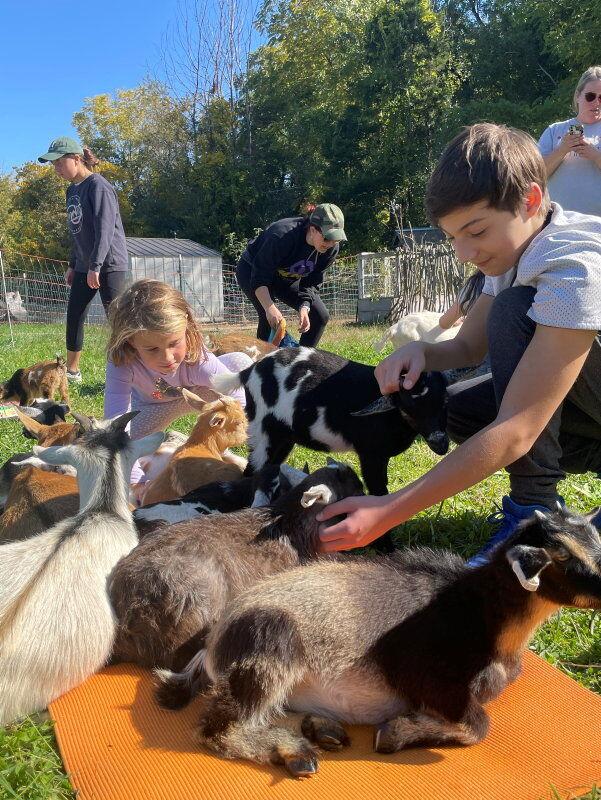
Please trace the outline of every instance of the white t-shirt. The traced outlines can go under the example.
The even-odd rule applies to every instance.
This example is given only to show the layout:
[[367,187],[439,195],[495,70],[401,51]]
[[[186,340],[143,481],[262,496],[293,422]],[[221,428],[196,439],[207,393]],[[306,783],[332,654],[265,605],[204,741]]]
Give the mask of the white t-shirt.
[[494,296],[512,284],[516,286],[531,286],[537,289],[528,316],[538,324],[569,329],[601,330],[601,218],[563,210],[559,204],[553,203],[551,220],[526,248],[517,265],[501,276],[485,278],[483,293]]
[[[589,160],[571,151],[548,179],[549,194],[552,200],[556,201],[565,209],[573,210],[585,214],[594,214],[601,217],[601,169]],[[584,129],[584,138],[589,143],[601,151],[601,122],[590,124],[579,123],[576,117],[568,120],[554,123],[547,128],[540,137],[538,145],[542,156],[548,156],[559,147],[562,138],[567,134],[570,124],[581,124]]]

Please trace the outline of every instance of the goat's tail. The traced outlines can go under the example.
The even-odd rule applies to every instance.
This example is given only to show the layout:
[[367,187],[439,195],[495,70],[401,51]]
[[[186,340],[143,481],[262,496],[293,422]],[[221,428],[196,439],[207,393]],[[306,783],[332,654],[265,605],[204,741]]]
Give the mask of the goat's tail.
[[234,390],[242,386],[241,372],[235,373],[225,372],[213,376],[211,379],[211,384],[215,390],[222,394],[229,394]]
[[194,697],[208,688],[210,680],[205,670],[204,663],[206,650],[202,649],[191,659],[182,672],[177,673],[164,669],[154,669],[157,687],[155,692],[155,696],[159,704],[163,707],[171,709],[178,709],[187,705]]
[[381,352],[384,348],[387,343],[391,338],[391,331],[389,327],[384,337],[373,345],[375,352]]

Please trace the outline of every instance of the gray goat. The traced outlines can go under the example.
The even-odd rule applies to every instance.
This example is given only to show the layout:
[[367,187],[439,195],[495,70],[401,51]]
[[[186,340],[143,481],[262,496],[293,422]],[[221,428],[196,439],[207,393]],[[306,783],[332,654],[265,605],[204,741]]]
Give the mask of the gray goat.
[[255,508],[224,514],[211,514],[161,528],[145,535],[136,548],[119,562],[110,578],[109,592],[119,623],[112,661],[131,661],[147,666],[158,666],[181,669],[199,649],[229,599],[263,577],[298,565],[317,555],[319,525],[314,517],[324,506],[348,496],[362,494],[362,483],[350,467],[332,461],[330,466],[317,470],[280,498],[269,508]]
[[[212,682],[199,729],[199,740],[224,757],[283,764],[293,776],[307,776],[318,770],[316,743],[323,749],[337,750],[350,742],[340,722],[377,725],[373,749],[384,754],[412,746],[472,745],[485,738],[489,723],[483,704],[497,696],[520,672],[522,653],[535,629],[562,605],[601,609],[601,541],[598,532],[585,518],[562,511],[534,516],[493,552],[489,564],[471,569],[454,553],[412,549],[371,560],[359,558],[308,565],[268,579],[233,600],[207,638],[206,651],[195,659],[185,679],[179,675],[162,690],[193,685],[193,671],[205,673],[204,683]],[[274,718],[286,708],[307,713],[302,724],[302,736],[274,724]]]

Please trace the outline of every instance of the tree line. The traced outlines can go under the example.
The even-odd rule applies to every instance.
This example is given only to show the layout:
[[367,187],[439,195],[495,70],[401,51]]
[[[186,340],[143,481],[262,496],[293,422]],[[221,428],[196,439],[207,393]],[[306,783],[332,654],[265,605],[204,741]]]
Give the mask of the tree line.
[[[348,253],[391,247],[396,222],[390,208],[396,202],[403,225],[427,225],[422,201],[427,178],[446,142],[464,125],[484,120],[514,125],[537,137],[550,122],[568,117],[576,80],[587,67],[600,61],[595,33],[601,21],[601,0],[377,0],[264,0],[253,21],[241,2],[217,0],[218,19],[196,0],[189,0],[165,43],[161,80],[150,78],[138,87],[88,98],[72,120],[81,140],[103,160],[99,171],[117,188],[127,235],[190,238],[223,252],[226,259],[233,262],[252,233],[278,218],[299,213],[310,203],[328,201],[341,205],[347,219]],[[0,177],[0,246],[59,259],[68,256],[63,185],[50,169],[31,161]],[[252,22],[262,35],[259,45],[250,49]]]

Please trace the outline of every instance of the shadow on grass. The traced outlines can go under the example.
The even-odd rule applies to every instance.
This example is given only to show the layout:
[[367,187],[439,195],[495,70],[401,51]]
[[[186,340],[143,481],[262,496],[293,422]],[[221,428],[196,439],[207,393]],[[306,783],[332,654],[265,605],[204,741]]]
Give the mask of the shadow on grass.
[[91,384],[81,384],[78,388],[78,393],[80,397],[94,397],[98,395],[102,395],[104,391],[105,387],[105,382],[96,382]]

